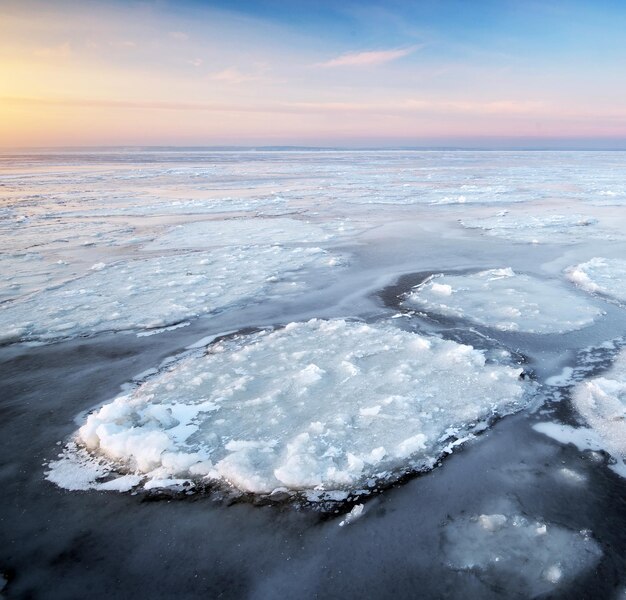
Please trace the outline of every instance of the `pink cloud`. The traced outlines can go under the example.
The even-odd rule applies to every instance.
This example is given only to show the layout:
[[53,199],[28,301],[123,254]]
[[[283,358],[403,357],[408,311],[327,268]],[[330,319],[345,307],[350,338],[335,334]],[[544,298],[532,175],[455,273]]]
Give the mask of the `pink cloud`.
[[357,67],[378,65],[393,61],[406,56],[417,50],[421,46],[411,46],[411,47],[396,49],[347,53],[321,63],[317,63],[315,66],[327,68],[357,66]]

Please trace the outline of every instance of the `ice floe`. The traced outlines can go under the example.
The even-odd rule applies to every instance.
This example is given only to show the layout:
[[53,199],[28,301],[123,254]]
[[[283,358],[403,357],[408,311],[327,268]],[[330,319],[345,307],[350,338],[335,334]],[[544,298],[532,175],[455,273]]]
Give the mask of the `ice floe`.
[[594,293],[600,293],[622,302],[626,302],[626,260],[595,257],[588,261],[571,267],[566,270],[566,276],[573,282],[586,291]]
[[626,475],[626,407],[626,349],[622,349],[611,369],[601,376],[577,384],[572,393],[572,401],[575,408],[601,440],[602,448],[610,454],[616,462],[615,468],[621,475]]
[[[520,378],[521,367],[487,363],[484,354],[470,346],[400,330],[388,323],[372,325],[341,320],[313,320],[216,342],[205,353],[188,356],[92,413],[77,433],[76,442],[92,461],[109,460],[110,469],[145,477],[148,482],[187,479],[196,482],[226,484],[243,492],[262,493],[303,491],[318,499],[338,492],[344,500],[348,492],[375,487],[408,471],[432,468],[441,455],[451,451],[457,440],[467,439],[493,417],[522,408],[534,390],[533,384]],[[52,462],[53,480],[63,486],[63,470]],[[76,461],[76,452],[67,449],[59,461]],[[103,476],[96,474],[84,487],[95,487]]]
[[304,270],[339,265],[338,259],[319,248],[285,248],[278,246],[215,249],[210,251],[121,262],[93,270],[89,275],[73,280],[59,287],[22,299],[0,305],[0,340],[6,342],[18,340],[46,340],[111,331],[164,328],[176,324],[186,319],[218,310],[237,303],[258,301],[271,295],[302,291]]
[[501,514],[497,513],[458,518],[445,525],[443,535],[443,549],[449,566],[455,570],[471,572],[487,585],[510,590],[515,588],[520,597],[534,597],[554,591],[560,587],[569,585],[577,577],[596,565],[602,556],[601,548],[588,531],[573,531],[557,525],[518,514]]
[[201,248],[217,246],[285,244],[302,243],[319,243],[329,240],[333,235],[324,228],[300,220],[285,218],[265,219],[259,218],[245,218],[214,221],[205,221],[189,223],[175,227],[143,247],[147,250],[170,248]]
[[509,268],[500,268],[462,275],[439,274],[431,277],[415,288],[406,298],[405,305],[441,315],[468,319],[478,324],[504,331],[516,331],[542,334],[567,332],[591,325],[601,311],[559,285],[524,274],[518,274]]
[[478,218],[465,218],[460,221],[463,226],[469,229],[482,229],[489,235],[517,242],[541,244],[554,243],[575,243],[591,237],[609,239],[615,235],[599,226],[597,218],[579,214],[564,215],[544,214],[531,215],[523,214],[514,214],[507,211],[502,211],[493,216]]

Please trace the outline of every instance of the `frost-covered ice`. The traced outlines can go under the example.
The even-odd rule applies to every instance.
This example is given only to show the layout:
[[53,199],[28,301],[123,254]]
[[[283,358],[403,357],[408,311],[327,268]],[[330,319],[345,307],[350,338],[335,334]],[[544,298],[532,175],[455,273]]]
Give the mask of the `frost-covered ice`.
[[205,221],[189,223],[175,227],[148,244],[144,248],[148,250],[171,248],[201,248],[218,246],[247,245],[290,244],[299,243],[319,243],[329,240],[333,234],[319,226],[295,219],[281,218],[270,219],[252,218],[212,221]]
[[596,565],[602,556],[600,547],[587,531],[573,531],[542,520],[534,520],[518,514],[498,514],[481,515],[453,520],[445,526],[443,536],[443,549],[449,566],[456,570],[471,572],[488,585],[509,590],[514,589],[521,597],[534,597],[568,586],[579,576]]
[[478,324],[506,331],[516,331],[542,334],[567,332],[588,326],[601,314],[600,310],[589,304],[584,299],[555,283],[541,280],[525,274],[518,274],[509,268],[487,270],[467,275],[451,275],[441,274],[433,276],[415,288],[406,299],[406,305],[447,316],[466,318]]
[[139,386],[134,392],[119,396],[89,416],[78,432],[76,440],[94,454],[150,480],[185,479],[224,482],[246,493],[269,494],[276,489],[301,490],[354,490],[392,479],[409,470],[431,468],[455,439],[471,436],[471,429],[498,414],[506,414],[523,406],[534,387],[520,378],[521,368],[487,363],[484,354],[466,345],[404,331],[387,324],[370,325],[358,322],[313,320],[216,343],[205,354],[187,357]]
[[108,331],[163,328],[192,317],[212,312],[237,303],[257,301],[272,294],[282,294],[301,290],[301,271],[338,264],[338,260],[319,248],[285,248],[278,246],[215,249],[211,251],[129,261],[102,267],[98,263],[89,275],[71,281],[57,288],[38,293],[23,300],[18,300],[0,305],[0,328],[2,341],[27,340],[49,340]]
[[597,219],[587,215],[575,214],[568,215],[558,214],[539,214],[535,215],[519,214],[513,214],[506,211],[502,211],[490,217],[474,218],[463,218],[460,224],[469,229],[480,229],[485,231],[488,235],[506,239],[512,241],[528,243],[575,243],[591,237],[610,239],[615,236],[615,232],[609,232],[600,226]]
[[595,257],[588,261],[571,267],[567,269],[566,274],[571,281],[586,291],[594,293],[600,293],[618,300],[622,302],[626,302],[626,260]]

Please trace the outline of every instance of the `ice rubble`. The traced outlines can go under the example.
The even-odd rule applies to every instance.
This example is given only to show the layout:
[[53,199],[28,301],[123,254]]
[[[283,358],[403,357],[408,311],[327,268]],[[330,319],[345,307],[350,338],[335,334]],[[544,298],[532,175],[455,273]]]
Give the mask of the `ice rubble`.
[[531,215],[523,214],[513,214],[506,211],[501,211],[495,215],[479,218],[465,218],[460,221],[463,226],[469,229],[482,229],[489,235],[517,242],[532,243],[575,243],[592,237],[596,238],[609,239],[615,235],[599,226],[597,219],[579,214],[564,215],[544,214]]
[[565,275],[573,282],[586,291],[594,293],[597,292],[616,299],[619,301],[626,302],[626,260],[614,259],[595,257],[588,261],[568,268]]
[[589,326],[601,311],[588,304],[585,300],[555,284],[538,279],[525,274],[517,274],[510,268],[488,270],[464,275],[451,275],[441,274],[433,276],[412,290],[404,304],[423,310],[448,316],[466,318],[479,324],[505,331],[518,331],[542,334],[567,332]]
[[[494,415],[510,412],[522,406],[533,385],[519,378],[523,369],[487,363],[483,354],[469,346],[400,330],[387,323],[375,325],[339,320],[315,320],[214,343],[205,354],[187,357],[140,385],[132,393],[121,395],[89,416],[75,439],[92,453],[125,468],[127,473],[144,475],[151,481],[190,480],[227,483],[244,492],[268,495],[274,491],[357,490],[391,479],[410,469],[432,468],[439,456],[450,451],[456,440],[471,435],[470,430]],[[59,467],[51,466],[51,471],[59,474]],[[63,486],[62,476],[53,479]]]
[[318,248],[284,248],[276,246],[215,249],[211,251],[130,261],[107,266],[98,264],[90,274],[53,289],[22,299],[0,305],[0,340],[7,342],[18,340],[48,340],[113,330],[152,329],[172,325],[185,319],[214,311],[236,303],[275,294],[282,294],[301,289],[300,270],[339,264],[339,260]]
[[299,220],[286,218],[265,219],[257,218],[245,218],[214,221],[205,221],[189,223],[175,227],[145,246],[146,250],[170,248],[197,248],[249,244],[269,244],[320,243],[328,240],[333,236],[325,228]]
[[600,559],[602,552],[597,542],[585,531],[577,532],[552,524],[527,518],[521,515],[484,514],[479,516],[459,518],[445,525],[443,536],[443,547],[448,563],[452,569],[471,572],[488,585],[499,587],[504,584],[507,590],[517,586],[517,592],[525,597],[533,597],[553,591],[558,587],[570,583],[578,576],[594,566]]

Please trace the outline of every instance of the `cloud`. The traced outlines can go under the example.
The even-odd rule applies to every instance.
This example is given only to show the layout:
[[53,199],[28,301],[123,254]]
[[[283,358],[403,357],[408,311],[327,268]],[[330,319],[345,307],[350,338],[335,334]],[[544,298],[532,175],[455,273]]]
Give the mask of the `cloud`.
[[355,67],[373,66],[382,64],[393,61],[406,56],[412,53],[422,46],[415,45],[406,48],[348,53],[339,56],[324,62],[315,64],[315,66],[325,68],[344,67],[357,66]]
[[197,58],[187,61],[188,63],[189,64],[195,67],[199,67],[202,66],[204,61],[200,58]]
[[179,31],[173,31],[168,33],[169,37],[177,41],[186,41],[189,39],[189,35],[183,32]]
[[110,41],[109,44],[111,47],[116,48],[128,49],[137,47],[137,46],[136,42],[129,40],[122,40],[118,41]]
[[[342,102],[279,102],[244,104],[201,102],[139,100],[135,101],[109,99],[10,97],[0,97],[0,105],[20,106],[29,105],[41,105],[95,108],[169,110],[256,113],[325,114],[337,113],[381,115],[442,114],[446,115],[465,114],[496,116],[524,115],[539,116],[549,116],[555,113],[555,108],[536,101],[502,101],[472,102],[421,100],[412,99],[377,103]],[[564,113],[560,110],[560,116],[571,118],[589,118],[577,113]],[[626,119],[626,113],[621,112],[606,116],[620,120]]]
[[71,46],[69,42],[65,42],[56,46],[40,48],[33,51],[34,55],[39,57],[46,58],[66,58],[70,56],[72,52]]
[[244,73],[235,68],[228,68],[221,71],[211,74],[210,78],[215,81],[216,81],[228,84],[238,84],[253,81],[257,81],[261,79],[260,75],[254,74]]

